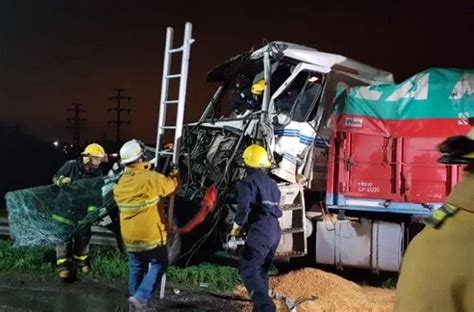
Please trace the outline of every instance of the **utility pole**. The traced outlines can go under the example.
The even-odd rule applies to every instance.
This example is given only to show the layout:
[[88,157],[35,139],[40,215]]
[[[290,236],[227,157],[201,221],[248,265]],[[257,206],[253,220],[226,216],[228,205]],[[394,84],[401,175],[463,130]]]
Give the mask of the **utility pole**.
[[128,108],[122,108],[121,105],[121,100],[128,100],[128,103],[132,98],[130,97],[121,95],[121,92],[125,91],[128,89],[120,88],[114,88],[118,95],[111,96],[107,98],[110,100],[116,100],[117,102],[117,107],[108,109],[108,112],[115,111],[116,113],[116,120],[112,120],[108,122],[109,124],[113,123],[116,124],[116,139],[117,143],[120,143],[121,139],[120,132],[120,128],[122,124],[129,124],[132,122],[128,121],[121,120],[121,112],[126,112],[130,113],[132,109]]
[[72,112],[73,112],[73,117],[68,117],[67,120],[73,122],[73,124],[74,125],[66,127],[73,130],[73,147],[75,148],[79,148],[80,142],[80,134],[81,130],[86,128],[81,126],[81,122],[84,122],[88,120],[80,117],[80,113],[86,113],[86,110],[80,108],[83,104],[73,103],[72,104],[75,107],[72,109],[68,109],[65,111]]

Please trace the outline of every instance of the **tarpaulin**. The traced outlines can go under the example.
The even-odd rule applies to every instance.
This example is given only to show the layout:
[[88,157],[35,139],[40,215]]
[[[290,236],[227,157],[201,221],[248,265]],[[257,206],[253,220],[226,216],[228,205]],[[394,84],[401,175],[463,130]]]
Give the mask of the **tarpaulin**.
[[442,137],[467,133],[469,129],[467,119],[474,116],[474,69],[452,69],[432,68],[424,71],[411,77],[399,84],[389,84],[359,87],[354,87],[339,97],[336,103],[336,113],[333,121],[336,125],[335,129],[339,131],[365,134],[382,135],[389,137]]

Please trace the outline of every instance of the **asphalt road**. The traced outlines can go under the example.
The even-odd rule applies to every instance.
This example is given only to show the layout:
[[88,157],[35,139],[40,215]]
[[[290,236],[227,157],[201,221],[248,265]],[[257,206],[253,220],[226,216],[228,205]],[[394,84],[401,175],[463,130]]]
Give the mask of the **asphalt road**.
[[[25,274],[0,273],[0,312],[13,311],[37,311],[60,312],[64,311],[71,312],[102,312],[129,311],[126,289],[126,281],[113,281],[103,282],[88,280],[78,280],[73,283],[65,283],[53,278],[42,276],[33,276]],[[209,294],[206,289],[194,289],[169,285],[165,294],[165,300],[157,299],[158,291],[152,302],[150,311],[158,310],[165,311],[241,311],[245,303],[235,300],[226,299]]]

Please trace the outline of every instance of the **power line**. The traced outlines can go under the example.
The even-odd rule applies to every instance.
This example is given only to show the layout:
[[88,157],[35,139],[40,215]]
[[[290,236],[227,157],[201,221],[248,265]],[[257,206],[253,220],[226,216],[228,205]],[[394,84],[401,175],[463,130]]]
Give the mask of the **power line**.
[[129,102],[132,98],[128,96],[123,96],[122,97],[121,92],[125,91],[128,89],[121,88],[117,88],[113,89],[117,92],[117,95],[111,96],[107,98],[110,100],[116,100],[117,102],[117,107],[108,109],[108,112],[115,111],[116,113],[116,119],[114,120],[108,121],[109,124],[114,123],[112,124],[116,124],[116,139],[117,143],[121,141],[120,130],[122,124],[131,124],[131,121],[126,120],[128,121],[121,120],[121,112],[126,112],[130,113],[132,109],[128,108],[122,108],[121,105],[121,100],[127,100],[129,104]]
[[85,118],[81,118],[80,115],[82,113],[86,113],[86,110],[79,108],[83,105],[82,104],[76,103],[71,103],[75,107],[72,109],[68,109],[65,111],[72,112],[73,112],[73,117],[67,117],[67,120],[73,122],[73,126],[67,126],[67,128],[72,129],[73,143],[74,148],[78,148],[80,144],[80,134],[81,130],[85,129],[85,127],[82,127],[80,124],[88,120]]

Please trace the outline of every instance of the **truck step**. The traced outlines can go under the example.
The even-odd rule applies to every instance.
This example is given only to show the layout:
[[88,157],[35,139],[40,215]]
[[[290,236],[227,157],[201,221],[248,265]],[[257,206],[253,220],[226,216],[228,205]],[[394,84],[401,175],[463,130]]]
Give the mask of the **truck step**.
[[275,255],[276,258],[280,258],[295,257],[300,257],[305,256],[305,253],[302,251],[292,251],[288,252],[277,252]]
[[286,234],[290,234],[304,232],[304,228],[302,227],[294,227],[292,228],[288,228],[282,229],[282,235]]
[[283,205],[282,207],[281,205],[281,210],[284,211],[300,210],[304,209],[304,207],[300,205]]

